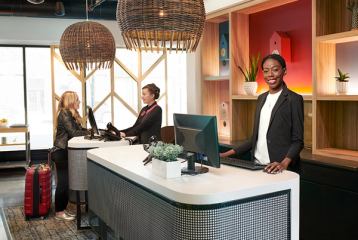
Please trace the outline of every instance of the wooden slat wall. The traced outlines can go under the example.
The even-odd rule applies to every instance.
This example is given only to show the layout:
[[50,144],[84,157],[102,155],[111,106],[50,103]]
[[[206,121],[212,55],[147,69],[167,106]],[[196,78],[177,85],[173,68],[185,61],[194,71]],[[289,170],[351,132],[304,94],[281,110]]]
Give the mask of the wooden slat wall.
[[346,0],[316,0],[316,8],[317,12],[316,17],[316,26],[317,36],[326,35],[334,33],[347,31],[350,30],[351,24],[351,13],[346,8]]

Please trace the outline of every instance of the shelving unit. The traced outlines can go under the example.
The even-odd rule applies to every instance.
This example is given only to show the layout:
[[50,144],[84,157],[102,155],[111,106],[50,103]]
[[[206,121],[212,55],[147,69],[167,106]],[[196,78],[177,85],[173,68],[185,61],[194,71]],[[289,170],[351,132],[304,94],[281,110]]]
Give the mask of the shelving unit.
[[[218,124],[218,131],[220,139],[230,139],[230,134],[231,118],[229,110],[230,106],[230,99],[229,88],[231,76],[220,76],[219,61],[219,24],[228,21],[229,15],[224,13],[223,15],[210,19],[206,22],[201,45],[203,49],[201,55],[202,63],[202,92],[203,90],[202,99],[203,104],[202,113],[208,115],[213,115],[217,116]],[[221,108],[223,102],[228,105],[226,113],[222,113],[225,109]]]
[[[245,80],[243,76],[236,65],[247,66],[249,62],[251,38],[250,40],[250,19],[251,15],[265,11],[281,7],[291,3],[297,2],[297,0],[253,0],[207,16],[206,25],[202,41],[201,53],[202,61],[202,87],[203,91],[202,100],[203,104],[202,113],[205,114],[216,115],[218,119],[218,129],[221,142],[225,141],[235,142],[245,140],[251,137],[253,127],[255,110],[259,93],[255,96],[248,95],[244,92],[243,85]],[[218,24],[224,21],[229,21],[229,60],[230,66],[229,81],[207,81],[206,76],[217,76],[219,71],[219,43]],[[305,144],[308,148],[312,146],[312,95],[304,95],[305,119]],[[229,118],[226,122],[226,127],[223,126],[224,121],[221,119],[219,105],[221,101],[229,102]],[[267,44],[269,43],[269,39],[267,39]]]
[[354,42],[358,42],[358,30],[350,30],[350,23],[351,13],[346,7],[346,0],[315,0],[313,3],[313,25],[316,29],[314,37],[315,48],[314,71],[315,94],[313,114],[314,116],[313,127],[314,130],[313,135],[313,153],[321,155],[345,159],[346,160],[358,161],[358,92],[351,92],[347,95],[336,95],[335,88],[335,78],[337,69],[342,67],[337,65],[338,44],[345,44]]
[[22,167],[25,167],[30,161],[30,135],[29,128],[27,127],[1,127],[0,130],[0,134],[2,134],[23,133],[25,136],[25,142],[17,143],[2,143],[1,142],[0,147],[15,146],[25,146],[26,161],[7,162],[0,164],[0,168]]

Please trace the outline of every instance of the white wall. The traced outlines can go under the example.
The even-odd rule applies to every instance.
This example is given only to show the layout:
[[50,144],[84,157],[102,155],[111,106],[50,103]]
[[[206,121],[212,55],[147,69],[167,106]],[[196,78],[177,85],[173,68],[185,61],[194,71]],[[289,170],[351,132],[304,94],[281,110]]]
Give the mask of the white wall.
[[195,53],[192,53],[188,54],[187,61],[187,109],[188,113],[193,114],[200,114],[201,112],[201,59],[200,54],[199,54],[201,49],[201,45],[200,43]]
[[[0,44],[13,44],[36,45],[46,45],[59,44],[60,38],[65,29],[70,25],[76,22],[82,21],[84,20],[66,19],[35,18],[25,17],[8,17],[0,16]],[[112,33],[115,39],[117,47],[125,46],[124,45],[117,22],[115,21],[96,21],[106,26]]]
[[238,4],[242,4],[242,3],[251,1],[253,0],[204,0],[205,7],[206,13],[207,14],[213,13],[213,12],[221,10]]

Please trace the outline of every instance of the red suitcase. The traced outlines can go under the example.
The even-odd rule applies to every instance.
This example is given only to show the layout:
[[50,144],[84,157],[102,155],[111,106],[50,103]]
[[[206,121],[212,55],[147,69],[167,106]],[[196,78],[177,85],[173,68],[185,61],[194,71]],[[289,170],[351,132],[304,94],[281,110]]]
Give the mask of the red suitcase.
[[24,207],[25,219],[28,220],[32,217],[47,217],[49,213],[51,206],[51,195],[52,197],[51,188],[51,167],[47,164],[39,164],[41,165],[32,166],[28,167],[25,177],[25,186],[24,203]]

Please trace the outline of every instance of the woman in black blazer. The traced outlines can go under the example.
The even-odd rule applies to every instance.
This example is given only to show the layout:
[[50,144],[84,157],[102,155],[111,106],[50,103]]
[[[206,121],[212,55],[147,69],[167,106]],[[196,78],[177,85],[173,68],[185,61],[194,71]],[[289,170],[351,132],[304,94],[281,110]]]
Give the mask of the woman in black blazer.
[[152,136],[156,136],[157,139],[160,140],[161,133],[160,135],[162,120],[162,110],[155,100],[159,98],[160,94],[160,90],[154,83],[148,84],[142,88],[142,96],[141,96],[143,103],[148,104],[142,108],[137,119],[135,123],[132,127],[122,130],[120,130],[120,137],[133,136],[137,136],[140,144],[149,143],[149,138]]
[[276,173],[288,168],[292,169],[296,169],[300,159],[300,152],[303,147],[303,121],[304,117],[303,108],[303,100],[302,96],[288,89],[282,77],[287,73],[285,60],[278,54],[272,54],[265,57],[262,62],[261,67],[263,71],[264,79],[269,87],[269,91],[262,94],[258,97],[252,138],[236,148],[220,154],[222,158],[234,154],[244,154],[251,150],[251,156],[256,162],[267,165],[265,169],[268,173]]

